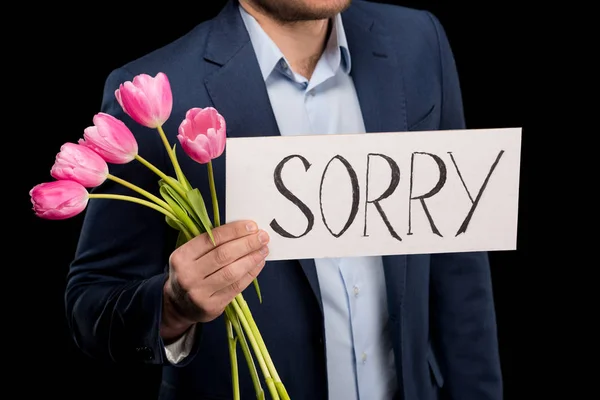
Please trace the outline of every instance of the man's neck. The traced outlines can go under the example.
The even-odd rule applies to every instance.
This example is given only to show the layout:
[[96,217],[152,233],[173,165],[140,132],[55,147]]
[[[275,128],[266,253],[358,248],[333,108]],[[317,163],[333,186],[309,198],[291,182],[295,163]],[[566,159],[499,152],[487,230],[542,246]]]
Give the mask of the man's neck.
[[292,70],[308,79],[312,76],[317,63],[324,50],[329,31],[329,20],[302,21],[287,23],[280,22],[255,7],[247,1],[240,1],[240,4],[248,14],[254,17],[264,31],[279,48],[291,65]]

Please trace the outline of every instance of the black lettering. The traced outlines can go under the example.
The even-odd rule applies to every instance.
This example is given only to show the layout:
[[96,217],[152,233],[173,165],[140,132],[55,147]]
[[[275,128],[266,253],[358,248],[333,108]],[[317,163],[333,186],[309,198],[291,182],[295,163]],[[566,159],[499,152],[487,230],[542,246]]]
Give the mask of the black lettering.
[[[335,155],[328,163],[325,168],[321,179],[319,197],[320,206],[322,219],[325,226],[334,237],[338,238],[350,227],[358,212],[360,191],[358,179],[356,172],[348,161],[340,155]],[[345,225],[340,232],[334,233],[327,224],[323,209],[322,196],[324,180],[327,171],[331,163],[337,159],[342,163],[348,172],[351,181],[352,193],[352,205],[349,217]]]
[[[408,235],[412,235],[411,226],[411,211],[412,200],[419,200],[428,220],[433,233],[441,237],[442,236],[435,224],[424,200],[431,197],[439,192],[445,184],[447,177],[447,171],[444,161],[438,156],[430,153],[420,152],[414,152],[411,157],[410,191],[409,196],[409,207],[408,230]],[[433,158],[437,165],[439,170],[439,179],[433,189],[427,193],[420,196],[412,197],[414,177],[414,160],[416,154],[426,155]]]
[[504,150],[501,150],[496,158],[487,175],[475,199],[471,195],[464,180],[457,164],[453,156],[452,152],[448,152],[453,163],[464,188],[472,203],[472,205],[466,217],[462,223],[460,227],[455,236],[457,236],[460,234],[465,233],[474,213],[476,208],[479,203],[483,193],[487,185],[492,174],[504,153]]
[[[403,241],[394,229],[380,204],[381,201],[389,197],[396,189],[400,180],[400,169],[396,162],[391,158],[383,154],[373,153],[369,153],[367,156],[366,181],[366,197],[364,217],[364,229],[363,236],[368,236],[367,231],[367,218],[368,204],[373,204],[379,213],[381,217],[392,237],[400,241]],[[390,167],[391,171],[391,179],[388,187],[376,200],[369,200],[369,181],[370,159],[373,156],[377,156],[386,160]]]
[[275,169],[274,174],[274,182],[277,189],[281,194],[299,208],[302,213],[307,217],[307,229],[301,234],[296,236],[283,229],[275,219],[271,221],[270,226],[274,231],[283,237],[288,238],[299,238],[304,236],[310,232],[314,225],[314,215],[309,208],[284,185],[281,174],[284,166],[287,162],[294,158],[297,158],[301,160],[306,172],[310,168],[311,164],[302,155],[289,155],[280,162]]

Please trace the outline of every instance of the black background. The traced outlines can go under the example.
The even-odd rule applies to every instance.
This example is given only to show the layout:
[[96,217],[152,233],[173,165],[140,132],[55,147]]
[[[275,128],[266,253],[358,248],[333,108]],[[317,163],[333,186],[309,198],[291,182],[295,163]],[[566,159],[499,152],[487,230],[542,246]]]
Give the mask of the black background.
[[[14,336],[16,324],[25,338],[9,340],[22,365],[17,377],[20,389],[31,389],[64,399],[111,398],[152,398],[160,371],[153,369],[121,368],[99,365],[86,358],[75,348],[66,326],[63,300],[66,272],[75,248],[81,223],[81,216],[65,221],[44,221],[34,216],[30,209],[28,191],[36,184],[48,180],[50,167],[61,144],[77,140],[99,110],[104,80],[111,70],[177,38],[202,21],[216,15],[224,1],[185,3],[170,2],[157,8],[140,8],[133,5],[116,8],[92,6],[85,4],[39,6],[38,12],[47,16],[29,25],[36,34],[34,43],[24,48],[16,64],[28,66],[32,88],[23,103],[32,112],[17,124],[35,138],[31,160],[32,166],[18,181],[21,186],[20,206],[27,209],[19,221],[23,234],[37,239],[18,241],[17,255],[25,260],[27,279],[36,283],[27,287],[22,307],[16,310],[18,317],[10,321],[26,321],[10,325],[5,333]],[[453,49],[462,86],[466,119],[468,128],[523,127],[518,251],[491,253],[502,367],[505,381],[505,399],[530,398],[529,393],[540,393],[531,363],[533,359],[533,348],[539,344],[532,340],[539,314],[534,312],[536,293],[528,279],[537,261],[534,252],[535,237],[539,237],[534,221],[535,178],[533,169],[540,156],[534,149],[531,127],[525,124],[525,38],[527,29],[519,1],[498,2],[384,1],[432,11],[444,25]],[[21,280],[5,282],[9,289],[20,290],[23,274],[21,270]],[[33,109],[40,101],[44,106]],[[34,385],[28,376],[35,376]]]

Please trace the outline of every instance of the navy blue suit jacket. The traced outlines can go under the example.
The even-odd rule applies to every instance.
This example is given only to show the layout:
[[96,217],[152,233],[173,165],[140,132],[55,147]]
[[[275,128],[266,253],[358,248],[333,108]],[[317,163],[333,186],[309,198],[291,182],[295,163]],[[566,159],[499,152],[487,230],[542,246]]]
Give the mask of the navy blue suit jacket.
[[[159,333],[163,287],[166,277],[168,258],[175,245],[176,232],[167,226],[161,214],[136,204],[111,200],[90,200],[77,249],[68,277],[66,309],[74,340],[83,351],[93,357],[121,363],[164,364],[161,399],[226,399],[231,397],[230,370],[224,323],[221,318],[201,326],[192,354],[180,365],[168,365]],[[446,398],[461,400],[501,400],[502,390],[490,272],[486,253],[384,256],[387,295],[399,386],[397,398],[408,400]],[[465,127],[458,76],[447,37],[438,20],[428,12],[355,0],[342,15],[352,57],[352,74],[368,132],[460,129]],[[173,113],[164,127],[171,143],[176,143],[177,127],[189,108],[215,106],[226,119],[229,137],[279,134],[255,55],[235,2],[231,1],[215,19],[202,23],[178,40],[112,72],[106,82],[102,110],[124,120],[138,138],[140,154],[162,170],[173,173],[157,132],[138,125],[124,114],[114,99],[114,89],[137,74],[165,72],[169,77],[174,97]],[[259,277],[264,302],[260,305],[251,285],[245,294],[280,375],[293,400],[318,400],[327,398],[326,358],[321,297],[313,260],[269,262]],[[136,161],[120,166],[111,165],[110,172],[157,194],[157,176]],[[178,157],[193,186],[208,194],[206,170],[181,152]],[[220,208],[224,210],[224,156],[214,161]],[[243,399],[253,398],[254,393],[244,360],[240,358],[240,374]],[[94,192],[132,194],[128,189],[108,181]]]

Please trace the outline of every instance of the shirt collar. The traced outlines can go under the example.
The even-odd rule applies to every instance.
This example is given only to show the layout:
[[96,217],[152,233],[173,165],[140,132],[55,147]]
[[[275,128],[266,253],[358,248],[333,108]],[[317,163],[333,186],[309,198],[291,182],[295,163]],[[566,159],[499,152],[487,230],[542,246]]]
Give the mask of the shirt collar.
[[[265,81],[277,66],[282,59],[289,64],[277,46],[265,32],[255,18],[245,11],[242,6],[239,6],[239,10],[249,35],[256,54],[262,75]],[[351,66],[351,60],[346,37],[342,22],[341,14],[337,14],[333,20],[333,27],[323,55],[335,72],[339,67],[344,73],[349,74]]]

